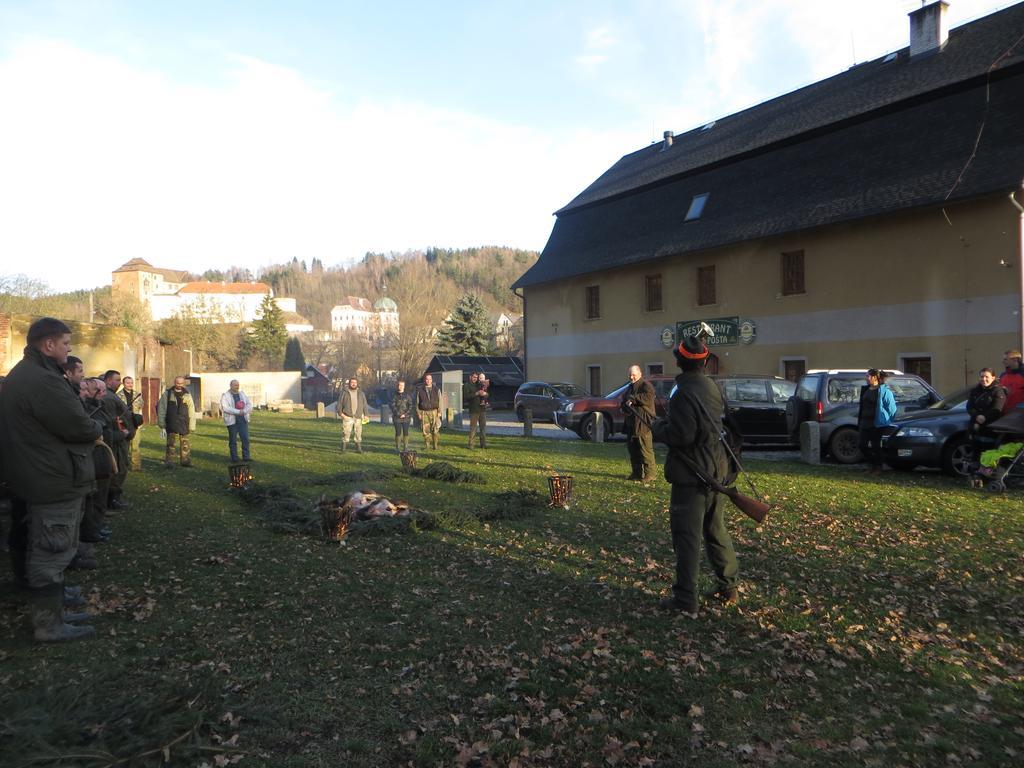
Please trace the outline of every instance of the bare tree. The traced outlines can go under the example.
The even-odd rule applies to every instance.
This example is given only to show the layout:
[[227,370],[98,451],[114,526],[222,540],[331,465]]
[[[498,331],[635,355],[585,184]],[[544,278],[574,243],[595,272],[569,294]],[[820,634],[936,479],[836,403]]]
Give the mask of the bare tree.
[[446,314],[457,298],[458,292],[451,280],[437,273],[423,257],[414,257],[402,263],[401,267],[391,279],[389,291],[398,306],[400,322],[394,341],[397,367],[401,375],[409,379],[414,379],[420,375],[433,354],[437,329],[442,323]]

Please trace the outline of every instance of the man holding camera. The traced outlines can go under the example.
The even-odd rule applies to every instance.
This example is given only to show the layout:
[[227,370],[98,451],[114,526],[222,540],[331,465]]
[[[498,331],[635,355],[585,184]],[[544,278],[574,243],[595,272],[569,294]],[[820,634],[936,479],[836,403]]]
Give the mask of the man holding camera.
[[640,365],[631,365],[628,373],[630,384],[622,398],[622,407],[625,417],[625,431],[632,472],[628,479],[643,482],[654,481],[655,459],[650,425],[655,417],[655,391],[652,385],[642,377]]

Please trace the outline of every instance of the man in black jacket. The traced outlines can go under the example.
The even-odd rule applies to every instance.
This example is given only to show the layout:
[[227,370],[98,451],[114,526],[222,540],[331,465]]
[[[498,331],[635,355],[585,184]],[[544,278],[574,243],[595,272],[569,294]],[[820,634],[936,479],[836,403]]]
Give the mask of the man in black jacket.
[[657,419],[652,426],[654,438],[670,448],[664,470],[666,479],[672,484],[669,511],[673,547],[676,559],[676,577],[671,596],[660,600],[659,607],[695,616],[698,610],[697,589],[701,536],[717,579],[717,586],[705,596],[728,604],[737,601],[738,563],[724,519],[724,501],[702,478],[724,479],[729,467],[728,458],[719,438],[724,408],[721,394],[716,385],[703,372],[709,352],[702,340],[696,337],[688,337],[673,351],[681,372],[676,379],[676,389],[670,400],[667,418]]
[[440,410],[440,390],[433,386],[432,374],[426,374],[422,382],[417,388],[415,394],[417,414],[420,421],[426,448],[437,450],[439,443],[439,435],[441,423]]
[[72,391],[62,368],[71,350],[71,328],[55,318],[40,318],[30,326],[23,358],[7,376],[0,404],[0,449],[5,477],[14,494],[27,503],[29,530],[26,570],[35,640],[43,642],[76,639],[95,635],[95,629],[66,622],[64,611],[64,572],[77,550],[79,524],[83,509],[83,499],[95,488],[92,448],[101,433],[101,426],[88,417],[78,396]]
[[130,466],[130,444],[135,432],[135,426],[132,412],[124,400],[117,393],[121,385],[121,374],[115,370],[108,370],[101,376],[106,389],[101,393],[101,399],[109,420],[116,426],[113,436],[114,442],[109,444],[117,463],[117,471],[110,479],[107,506],[114,509],[122,509],[127,506],[123,499],[123,488]]
[[628,372],[630,384],[622,398],[622,409],[625,417],[624,425],[631,468],[630,480],[647,482],[653,480],[655,460],[650,425],[655,417],[655,391],[651,383],[643,379],[640,365],[632,365]]

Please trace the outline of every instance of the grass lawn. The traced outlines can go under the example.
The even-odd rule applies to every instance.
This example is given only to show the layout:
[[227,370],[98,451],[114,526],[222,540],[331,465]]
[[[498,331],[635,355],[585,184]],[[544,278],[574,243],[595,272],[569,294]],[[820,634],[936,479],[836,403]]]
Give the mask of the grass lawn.
[[[207,419],[193,442],[194,469],[163,469],[155,429],[144,433],[145,472],[129,475],[130,510],[112,518],[114,542],[99,548],[100,570],[69,574],[88,593],[99,636],[94,641],[49,647],[32,644],[21,598],[5,588],[0,613],[0,766],[210,765],[273,766],[733,766],[740,764],[927,766],[959,764],[1016,766],[1024,763],[1024,509],[1020,493],[994,497],[937,475],[888,472],[878,479],[844,467],[749,461],[755,483],[779,505],[761,527],[731,509],[729,516],[744,579],[740,605],[705,611],[695,620],[659,612],[655,602],[670,586],[673,564],[667,521],[668,486],[630,484],[624,445],[492,437],[487,451],[467,451],[464,434],[444,434],[438,457],[483,476],[484,483],[456,484],[404,475],[359,481],[349,472],[399,468],[390,426],[367,425],[363,455],[338,453],[340,424],[309,416],[257,413],[252,428],[257,484],[284,483],[306,503],[366,486],[438,515],[436,528],[353,537],[342,547],[310,535],[279,533],[227,486],[226,429]],[[569,510],[542,508],[527,516],[481,522],[474,513],[492,509],[500,492],[521,488],[545,493],[551,469],[575,475],[575,502]],[[702,588],[712,586],[705,562]]]

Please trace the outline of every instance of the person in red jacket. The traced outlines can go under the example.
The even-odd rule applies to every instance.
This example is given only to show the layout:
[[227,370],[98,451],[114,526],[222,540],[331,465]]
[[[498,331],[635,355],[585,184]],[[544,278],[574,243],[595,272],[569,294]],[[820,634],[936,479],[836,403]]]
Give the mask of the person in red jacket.
[[999,383],[1006,391],[1006,396],[1003,413],[1008,413],[1018,405],[1024,402],[1024,367],[1022,367],[1022,353],[1018,350],[1007,350],[1004,354],[1003,362],[1005,370],[999,379]]

